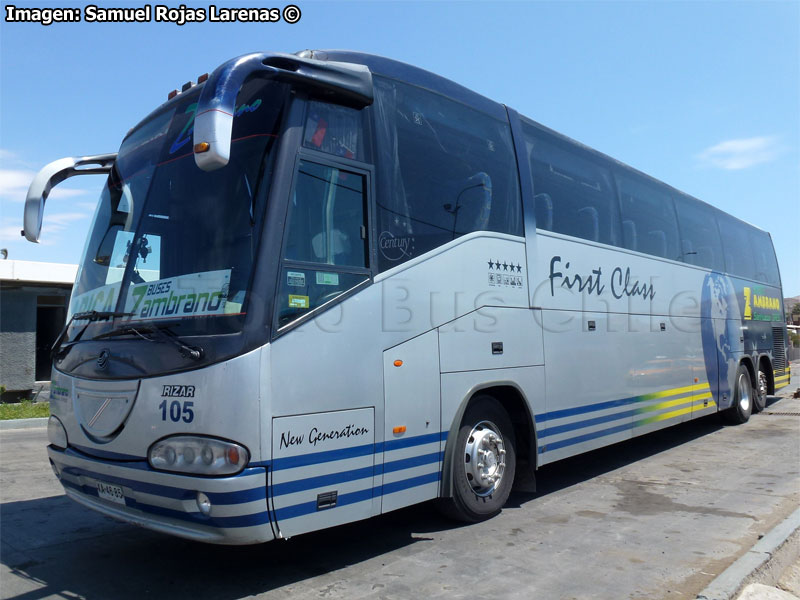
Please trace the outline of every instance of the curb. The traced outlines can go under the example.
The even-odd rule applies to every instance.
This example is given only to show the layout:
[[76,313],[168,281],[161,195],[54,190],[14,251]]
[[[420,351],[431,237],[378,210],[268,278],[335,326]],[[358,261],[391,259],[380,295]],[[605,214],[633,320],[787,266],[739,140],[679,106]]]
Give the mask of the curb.
[[777,525],[762,538],[749,550],[718,576],[702,591],[696,596],[696,600],[730,600],[740,591],[747,578],[763,566],[796,530],[800,529],[800,507],[782,522]]
[[0,420],[0,430],[30,429],[33,428],[46,427],[48,419],[46,416],[41,418],[28,418],[22,419]]

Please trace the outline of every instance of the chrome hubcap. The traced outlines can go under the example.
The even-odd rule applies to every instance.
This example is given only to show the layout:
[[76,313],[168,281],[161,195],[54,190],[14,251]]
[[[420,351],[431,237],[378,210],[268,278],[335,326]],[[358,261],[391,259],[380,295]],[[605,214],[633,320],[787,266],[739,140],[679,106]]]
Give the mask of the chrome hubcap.
[[465,475],[474,493],[479,496],[489,496],[500,485],[505,470],[506,449],[498,427],[490,421],[482,421],[472,429],[467,439],[464,456]]
[[749,409],[751,400],[750,395],[750,389],[749,382],[746,374],[740,374],[738,379],[739,403],[741,410],[745,412]]

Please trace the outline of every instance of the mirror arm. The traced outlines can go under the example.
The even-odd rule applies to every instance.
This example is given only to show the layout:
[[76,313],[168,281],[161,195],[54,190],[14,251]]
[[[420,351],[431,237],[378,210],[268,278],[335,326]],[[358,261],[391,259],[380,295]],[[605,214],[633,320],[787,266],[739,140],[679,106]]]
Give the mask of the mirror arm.
[[295,87],[318,93],[335,102],[358,108],[369,105],[374,101],[371,71],[363,65],[305,58],[290,54],[276,53],[253,53],[233,59],[221,65],[209,76],[199,97],[194,126],[193,141],[196,163],[202,170],[211,171],[225,166],[229,161],[233,120],[235,116],[237,95],[245,81],[252,76],[287,83]]
[[44,205],[53,187],[72,176],[92,174],[107,174],[112,169],[118,153],[110,153],[91,156],[63,158],[50,163],[41,169],[34,178],[27,193],[24,210],[24,224],[23,235],[31,242],[38,243],[43,220]]

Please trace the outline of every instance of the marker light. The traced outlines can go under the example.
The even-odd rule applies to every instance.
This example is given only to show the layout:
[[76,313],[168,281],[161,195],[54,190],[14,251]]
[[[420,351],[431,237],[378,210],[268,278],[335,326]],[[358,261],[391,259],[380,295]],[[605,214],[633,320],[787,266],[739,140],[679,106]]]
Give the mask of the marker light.
[[203,142],[196,144],[194,147],[194,152],[197,153],[201,153],[208,152],[210,149],[210,144],[207,142]]
[[406,426],[397,426],[393,428],[393,434],[397,435],[402,434],[406,432]]
[[68,445],[66,430],[60,420],[54,416],[50,416],[47,425],[48,441],[49,439],[50,444],[59,449],[66,449]]
[[209,75],[208,73],[204,73],[204,74],[198,77],[197,80],[197,84],[200,84],[204,82],[208,79]]
[[249,453],[242,445],[213,438],[194,436],[172,436],[161,440],[152,445],[148,453],[148,460],[153,469],[175,472],[208,475],[229,475],[238,473],[243,469],[249,460]]
[[403,361],[398,359],[399,360],[395,360],[393,364],[394,364],[395,367],[399,367],[403,365]]
[[168,100],[170,100],[177,96],[178,94],[178,90],[176,89],[169,92],[168,96]]

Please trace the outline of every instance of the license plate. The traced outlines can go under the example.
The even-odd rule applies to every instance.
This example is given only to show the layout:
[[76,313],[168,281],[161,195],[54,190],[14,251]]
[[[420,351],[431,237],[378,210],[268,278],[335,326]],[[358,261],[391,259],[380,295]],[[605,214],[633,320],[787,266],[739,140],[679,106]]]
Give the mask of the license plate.
[[98,497],[120,504],[125,505],[125,497],[122,487],[97,481],[97,485]]

